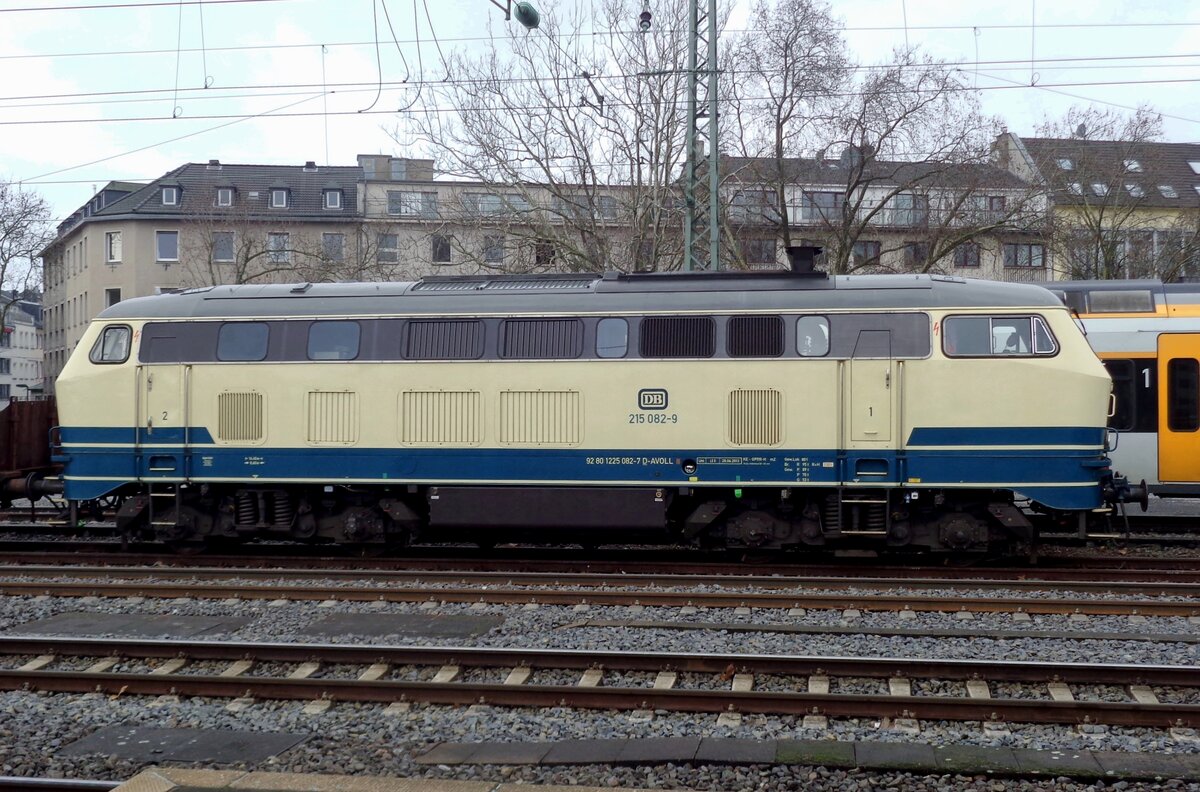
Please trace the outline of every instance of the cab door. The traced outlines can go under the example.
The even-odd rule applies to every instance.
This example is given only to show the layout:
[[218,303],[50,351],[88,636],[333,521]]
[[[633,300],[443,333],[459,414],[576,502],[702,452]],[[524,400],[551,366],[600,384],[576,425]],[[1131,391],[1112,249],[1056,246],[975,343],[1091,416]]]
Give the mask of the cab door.
[[136,440],[143,475],[168,478],[186,477],[186,456],[190,439],[188,435],[189,390],[191,365],[156,364],[138,366],[138,403],[139,411]]
[[847,411],[849,448],[872,448],[892,444],[894,387],[893,389],[894,363],[891,357],[891,333],[886,330],[861,330],[849,364],[850,371]]
[[1159,477],[1160,482],[1200,482],[1200,334],[1161,334],[1158,338],[1159,421],[1158,459]]

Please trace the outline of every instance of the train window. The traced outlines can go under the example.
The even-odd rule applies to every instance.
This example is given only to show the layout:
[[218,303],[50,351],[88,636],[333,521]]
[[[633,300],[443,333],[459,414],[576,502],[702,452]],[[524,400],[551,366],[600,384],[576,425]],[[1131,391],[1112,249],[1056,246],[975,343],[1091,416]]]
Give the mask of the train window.
[[598,358],[623,358],[628,352],[628,324],[625,319],[614,317],[602,318],[597,324],[596,333],[596,353]]
[[640,353],[642,358],[653,358],[712,357],[715,352],[715,325],[711,317],[647,317],[642,320],[640,330]]
[[217,359],[221,361],[260,361],[266,358],[268,347],[269,331],[267,323],[257,322],[234,322],[222,324],[218,333],[217,350]]
[[1017,317],[958,317],[947,317],[943,324],[943,348],[946,356],[959,357],[1055,355],[1057,351],[1057,344],[1047,325],[1040,317],[1023,316]]
[[1034,337],[1034,353],[1040,355],[1054,355],[1057,351],[1057,344],[1052,334],[1042,318],[1038,317],[1033,317]]
[[822,316],[802,316],[797,321],[797,353],[803,357],[821,357],[829,354],[830,344],[829,320]]
[[308,335],[307,354],[308,360],[352,360],[358,357],[361,330],[358,321],[316,321],[310,325]]
[[1090,312],[1095,313],[1154,312],[1155,308],[1153,293],[1149,289],[1125,290],[1094,290],[1089,293],[1088,299]]
[[579,357],[582,353],[583,341],[583,323],[577,319],[511,319],[503,321],[501,329],[501,356],[505,358],[526,359],[570,359]]
[[1113,415],[1109,418],[1109,427],[1119,431],[1128,431],[1134,428],[1136,409],[1135,366],[1132,360],[1107,360],[1105,364],[1113,380],[1113,392],[1115,399],[1115,407]]
[[1167,387],[1168,429],[1177,432],[1192,432],[1200,429],[1200,361],[1189,358],[1177,358],[1168,361],[1167,378]]
[[744,316],[730,318],[727,328],[727,354],[731,357],[777,357],[783,354],[784,321],[778,316]]
[[478,359],[484,354],[484,326],[480,320],[414,320],[407,323],[404,351],[405,359],[424,360]]
[[95,343],[89,355],[91,362],[99,364],[117,364],[125,362],[128,358],[130,350],[132,333],[130,327],[125,325],[111,325],[106,327]]

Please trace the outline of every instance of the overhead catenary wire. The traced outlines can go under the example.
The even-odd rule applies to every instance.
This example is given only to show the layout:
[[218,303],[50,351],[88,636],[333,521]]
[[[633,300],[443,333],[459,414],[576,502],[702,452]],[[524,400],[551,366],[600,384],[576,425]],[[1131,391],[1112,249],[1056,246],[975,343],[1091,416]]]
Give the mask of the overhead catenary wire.
[[[156,0],[158,1],[140,2],[104,3],[57,6],[35,6],[4,8],[0,8],[0,13],[71,11],[115,9],[138,9],[171,6],[199,5],[206,0]],[[207,0],[210,5],[226,5],[277,2],[289,2],[293,0]]]

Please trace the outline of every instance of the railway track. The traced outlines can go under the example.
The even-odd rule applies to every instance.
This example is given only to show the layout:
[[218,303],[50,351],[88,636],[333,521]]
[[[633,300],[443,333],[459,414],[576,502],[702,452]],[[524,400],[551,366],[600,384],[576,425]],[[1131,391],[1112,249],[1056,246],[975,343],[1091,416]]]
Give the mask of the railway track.
[[[1172,666],[758,655],[688,654],[475,648],[246,643],[198,641],[31,638],[0,636],[0,653],[12,658],[0,672],[0,688],[59,692],[189,696],[356,702],[561,707],[718,713],[726,712],[1064,724],[1085,723],[1169,728],[1200,725],[1200,704],[1175,702],[1200,685],[1200,667]],[[1071,685],[1124,687],[1127,701],[1087,700],[1077,697]],[[838,693],[838,679],[879,679],[887,694]],[[1043,696],[995,698],[989,685],[1002,682],[1024,684],[1045,691]],[[916,679],[961,684],[959,695],[923,695],[912,687]],[[535,675],[542,671],[580,672],[575,684],[538,684]],[[63,658],[96,658],[83,670],[54,670]],[[189,662],[228,663],[220,672],[187,673]],[[255,663],[287,664],[287,674],[254,675]],[[657,673],[652,687],[628,684],[628,672]],[[708,678],[708,686],[676,686],[687,674]],[[754,687],[761,677],[785,678],[793,683]],[[490,669],[494,674],[464,676],[463,669]],[[323,676],[330,666],[340,670]]]
[[[661,575],[654,588],[614,589],[595,587],[562,588],[574,585],[573,578],[564,576],[539,577],[539,584],[500,584],[489,574],[475,586],[337,585],[281,581],[268,570],[256,570],[252,576],[270,582],[198,582],[186,572],[172,580],[173,570],[137,570],[146,580],[135,582],[62,580],[65,570],[57,569],[57,580],[0,580],[0,596],[30,596],[177,599],[303,600],[515,604],[739,608],[886,611],[1169,616],[1200,617],[1200,600],[1051,598],[1041,597],[928,595],[917,592],[903,594],[853,591],[826,593],[769,592],[737,590],[663,590]],[[911,584],[907,579],[880,585],[882,592]],[[841,580],[837,588],[857,588],[856,581]],[[1179,584],[1194,594],[1195,586]]]

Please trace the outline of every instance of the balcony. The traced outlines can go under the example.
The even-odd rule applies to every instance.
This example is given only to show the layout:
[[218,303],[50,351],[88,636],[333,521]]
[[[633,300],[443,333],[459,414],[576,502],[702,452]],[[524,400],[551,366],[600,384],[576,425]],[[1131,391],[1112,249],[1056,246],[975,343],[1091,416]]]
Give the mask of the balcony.
[[1005,282],[1022,283],[1026,283],[1045,282],[1051,279],[1048,275],[1048,269],[1045,267],[1016,267],[1004,266],[1002,270],[1000,279]]

